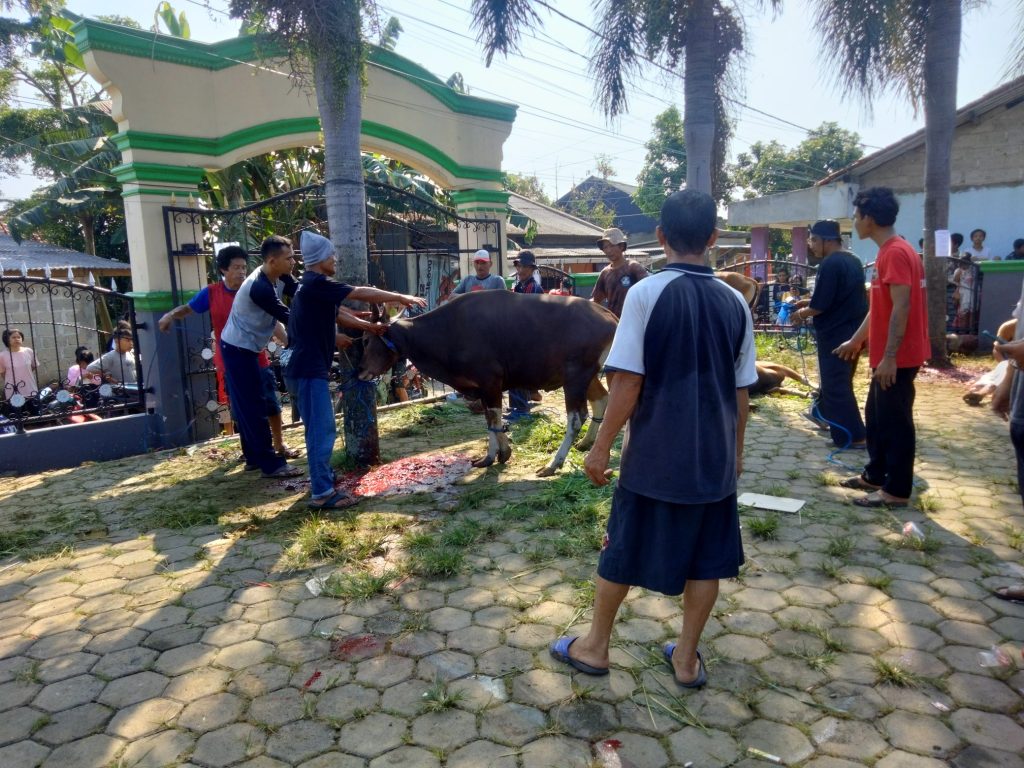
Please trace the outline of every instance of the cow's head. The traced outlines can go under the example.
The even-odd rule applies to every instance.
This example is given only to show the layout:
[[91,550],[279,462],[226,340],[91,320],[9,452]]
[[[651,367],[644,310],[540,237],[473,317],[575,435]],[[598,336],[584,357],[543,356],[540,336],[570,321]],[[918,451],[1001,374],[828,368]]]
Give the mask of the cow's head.
[[[386,372],[393,366],[400,356],[395,346],[387,337],[386,333],[382,336],[368,332],[364,332],[363,337],[364,348],[359,367],[358,378],[362,381],[368,381]],[[382,306],[374,305],[371,309],[370,322],[387,322],[387,315]]]

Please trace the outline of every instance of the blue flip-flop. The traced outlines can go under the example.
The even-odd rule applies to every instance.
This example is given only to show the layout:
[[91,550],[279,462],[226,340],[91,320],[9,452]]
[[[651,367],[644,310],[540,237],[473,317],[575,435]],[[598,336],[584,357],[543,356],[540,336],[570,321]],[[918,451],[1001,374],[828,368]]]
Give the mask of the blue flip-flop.
[[595,667],[577,659],[572,658],[569,654],[569,648],[579,637],[574,637],[562,636],[551,644],[549,650],[552,657],[561,662],[568,664],[577,670],[585,674],[595,676],[603,676],[609,674],[609,669],[605,668]]
[[663,649],[664,656],[672,672],[673,678],[678,686],[690,689],[698,689],[704,687],[707,683],[707,676],[706,669],[703,658],[699,650],[696,653],[699,663],[699,667],[697,677],[692,681],[685,683],[679,680],[675,676],[675,670],[672,659],[677,643],[671,642],[665,645]]

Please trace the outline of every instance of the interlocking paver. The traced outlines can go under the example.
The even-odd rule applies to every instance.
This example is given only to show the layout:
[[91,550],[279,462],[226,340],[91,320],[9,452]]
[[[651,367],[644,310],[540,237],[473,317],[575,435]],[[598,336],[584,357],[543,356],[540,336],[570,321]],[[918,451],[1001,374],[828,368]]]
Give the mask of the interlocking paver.
[[214,731],[203,734],[196,743],[191,759],[201,765],[219,768],[236,763],[248,757],[252,757],[262,751],[266,736],[261,730],[247,723],[235,723]]
[[94,703],[89,703],[56,713],[33,735],[33,739],[43,744],[57,746],[79,739],[102,729],[115,713],[113,709]]
[[301,721],[287,724],[276,731],[266,740],[267,755],[287,761],[293,764],[312,757],[333,747],[335,742],[335,730],[324,723],[308,721]]
[[[547,486],[514,458],[500,476],[476,473],[469,484],[495,482],[496,495],[467,510],[454,503],[461,488],[434,503],[395,504],[387,497],[364,501],[359,520],[413,520],[422,508],[428,529],[437,509],[447,509],[438,526],[469,518],[499,530],[466,547],[463,572],[443,580],[410,575],[391,585],[395,592],[356,602],[310,595],[301,576],[281,567],[292,531],[273,543],[252,532],[228,536],[218,524],[180,531],[142,529],[118,494],[146,493],[158,504],[180,492],[176,486],[150,487],[165,462],[188,464],[189,457],[157,454],[89,469],[116,477],[91,477],[110,534],[106,541],[82,542],[78,553],[0,571],[0,750],[0,764],[39,763],[61,747],[101,751],[111,745],[95,738],[115,736],[122,764],[324,768],[590,765],[592,741],[611,736],[623,741],[621,756],[639,766],[755,765],[742,754],[748,744],[812,768],[846,768],[872,761],[877,768],[1021,768],[1017,739],[1024,677],[1014,643],[1024,635],[1024,608],[991,597],[989,589],[1009,583],[999,562],[1019,562],[1019,552],[1006,545],[1006,530],[1024,528],[1019,500],[1009,485],[1014,469],[1000,425],[971,419],[952,387],[922,383],[918,392],[919,473],[936,508],[903,510],[898,519],[918,521],[941,545],[926,554],[902,546],[891,519],[849,506],[850,493],[814,479],[830,469],[788,399],[761,401],[774,418],[751,418],[742,490],[780,484],[809,503],[803,516],[781,516],[775,541],[743,535],[749,563],[740,579],[725,582],[703,639],[711,684],[679,699],[706,730],[684,727],[636,691],[677,693],[657,650],[662,641],[679,634],[681,600],[633,589],[615,627],[611,674],[591,680],[550,659],[546,648],[557,633],[585,631],[590,613],[577,614],[582,584],[592,577],[593,557],[551,556],[551,546],[567,541],[565,532],[533,531],[533,519],[499,519],[507,505]],[[296,496],[277,492],[250,497],[249,478],[231,464],[226,474],[198,448],[210,501],[230,495],[229,511],[248,500],[266,516],[288,508]],[[110,682],[88,701],[48,715],[32,701],[87,679]],[[331,658],[331,642],[366,632],[381,637],[382,653],[356,663]],[[61,474],[18,493],[21,502],[62,504],[76,486]],[[902,688],[880,682],[876,658],[921,677],[919,686]],[[998,642],[1013,653],[1016,671],[983,668],[977,655]],[[934,425],[958,424],[971,450],[943,448]],[[401,542],[389,529],[388,568],[402,561]],[[432,445],[421,435],[395,451],[403,456]],[[846,557],[831,553],[845,538],[853,548]]]
[[57,712],[67,709],[92,701],[105,687],[104,681],[91,675],[81,675],[50,684],[43,688],[33,700],[33,706],[50,713]]
[[125,741],[103,734],[97,734],[61,746],[52,751],[42,764],[44,768],[66,768],[70,766],[104,766],[113,761],[117,754],[125,745]]
[[183,705],[179,702],[164,698],[150,699],[120,710],[109,723],[106,730],[108,734],[121,737],[129,740],[133,740],[165,728],[178,714],[181,710]]
[[175,765],[183,755],[192,751],[195,741],[193,736],[185,732],[174,730],[167,730],[129,743],[120,759],[123,764],[132,768],[163,768],[169,765]]

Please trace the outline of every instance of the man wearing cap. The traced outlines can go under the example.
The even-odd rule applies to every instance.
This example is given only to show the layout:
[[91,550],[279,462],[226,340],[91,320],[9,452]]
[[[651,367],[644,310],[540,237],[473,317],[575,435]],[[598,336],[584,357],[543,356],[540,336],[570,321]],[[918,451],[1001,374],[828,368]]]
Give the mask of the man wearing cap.
[[387,326],[365,322],[340,306],[347,299],[378,304],[392,301],[407,306],[425,306],[425,299],[390,292],[371,287],[354,287],[331,279],[336,271],[333,247],[329,239],[305,230],[300,241],[304,270],[291,306],[288,328],[291,352],[285,371],[289,389],[297,394],[299,410],[304,426],[311,487],[311,499],[307,506],[314,509],[340,509],[356,503],[356,498],[334,490],[334,474],[329,462],[336,438],[336,422],[328,385],[328,379],[336,344],[351,345],[348,336],[338,339],[337,325],[383,334]]
[[626,295],[631,286],[648,276],[647,270],[637,262],[626,258],[627,240],[625,235],[619,228],[608,228],[597,243],[610,262],[602,271],[592,292],[591,300],[605,306],[618,318],[621,314]]
[[865,428],[852,383],[858,360],[846,361],[832,352],[842,343],[853,336],[867,313],[867,303],[864,288],[863,266],[857,257],[843,249],[839,225],[835,220],[819,220],[810,227],[808,244],[812,259],[820,261],[812,299],[799,301],[794,316],[799,321],[814,317],[820,380],[819,391],[809,413],[811,420],[828,426],[833,443],[837,446],[861,448],[865,446]]
[[473,260],[476,275],[470,275],[463,279],[454,290],[454,295],[483,290],[504,290],[506,286],[500,276],[490,274],[491,260],[489,252],[485,249],[481,249],[475,252]]
[[[518,279],[511,289],[514,293],[533,294],[544,294],[543,288],[536,278],[537,265],[534,253],[529,250],[521,250],[513,262]],[[530,401],[532,393],[528,390],[518,389],[510,389],[509,394],[510,411],[506,417],[506,421],[515,421],[530,417]]]

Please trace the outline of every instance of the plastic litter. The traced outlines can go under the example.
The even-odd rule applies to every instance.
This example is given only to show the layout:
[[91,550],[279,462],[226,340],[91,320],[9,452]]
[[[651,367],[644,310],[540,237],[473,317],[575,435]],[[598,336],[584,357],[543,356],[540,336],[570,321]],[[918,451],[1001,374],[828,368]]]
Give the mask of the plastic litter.
[[796,513],[807,503],[803,500],[748,492],[738,497],[737,501],[739,505],[752,507],[756,509],[762,509],[790,513]]
[[980,666],[987,668],[1005,668],[1010,666],[1012,662],[1010,657],[1007,653],[997,646],[992,646],[989,651],[982,651],[977,654]]
[[747,747],[747,754],[749,755],[774,764],[782,764],[783,762],[781,757],[769,753],[753,747]]
[[315,597],[319,596],[322,592],[325,584],[326,579],[323,577],[313,577],[305,582],[305,586],[310,593]]
[[914,522],[909,521],[904,524],[902,531],[903,536],[919,540],[924,540],[926,536],[923,530]]
[[941,712],[949,712],[950,708],[946,705],[939,701],[933,701],[931,705]]
[[597,757],[600,768],[637,768],[634,763],[622,757],[618,754],[618,750],[622,747],[622,742],[616,739],[608,739],[594,744],[594,750]]

